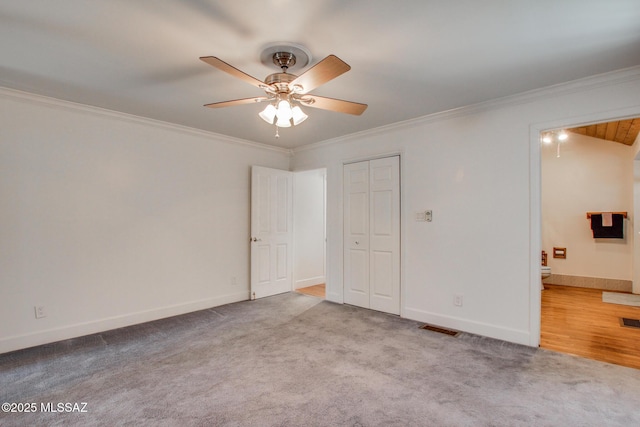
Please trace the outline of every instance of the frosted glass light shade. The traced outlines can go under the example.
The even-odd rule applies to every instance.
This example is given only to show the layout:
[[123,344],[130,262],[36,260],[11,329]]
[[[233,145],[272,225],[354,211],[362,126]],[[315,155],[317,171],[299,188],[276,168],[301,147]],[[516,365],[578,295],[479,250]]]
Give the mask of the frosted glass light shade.
[[307,119],[308,117],[301,109],[299,106],[295,106],[292,110],[292,113],[293,125],[298,125]]
[[279,121],[282,120],[287,120],[287,121],[291,119],[292,115],[291,107],[288,101],[284,100],[283,100],[278,103],[278,106],[276,116],[277,116]]
[[263,110],[263,111],[259,113],[259,117],[260,117],[266,122],[270,124],[273,124],[277,111],[277,110],[274,105],[270,104]]
[[267,105],[264,110],[257,115],[266,122],[273,125],[274,121],[277,127],[291,127],[292,125],[291,121],[293,118],[293,125],[298,125],[307,119],[308,117],[301,109],[298,105],[292,108],[291,105],[287,100],[280,100],[277,105],[271,104]]
[[285,128],[286,127],[291,127],[291,123],[290,119],[285,119],[278,117],[276,124],[276,126]]

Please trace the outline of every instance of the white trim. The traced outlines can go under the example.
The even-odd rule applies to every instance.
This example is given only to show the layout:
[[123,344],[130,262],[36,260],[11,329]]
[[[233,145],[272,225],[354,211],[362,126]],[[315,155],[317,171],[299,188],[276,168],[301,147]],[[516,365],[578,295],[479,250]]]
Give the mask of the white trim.
[[541,161],[540,134],[542,130],[533,125],[530,129],[530,215],[529,221],[530,227],[530,257],[529,280],[529,298],[530,302],[529,313],[529,330],[530,332],[528,345],[538,347],[540,343],[541,321],[541,243]]
[[[294,231],[294,240],[293,247],[294,259],[297,250],[295,243],[296,222],[295,201],[296,188],[297,182],[296,178],[297,174],[321,172],[323,179],[323,190],[322,194],[323,216],[323,233],[324,239],[323,262],[323,274],[312,278],[296,279],[294,274],[293,287],[292,291],[302,288],[312,286],[319,284],[326,284],[327,271],[326,270],[327,248],[327,167],[320,167],[318,168],[307,169],[292,171],[294,175],[293,185],[294,189],[293,218],[294,223],[293,227]],[[297,262],[294,261],[294,272]]]
[[20,335],[12,336],[0,339],[0,354],[16,350],[97,333],[174,316],[211,308],[227,304],[249,300],[248,291],[244,291],[213,298],[200,300],[129,314],[117,316],[56,328]]
[[495,99],[435,113],[366,130],[326,140],[292,149],[293,154],[323,147],[369,136],[378,135],[425,124],[453,118],[462,117],[497,108],[518,105],[552,97],[561,96],[590,89],[613,85],[640,79],[640,65],[624,69],[596,75],[572,81],[549,86]]
[[407,287],[405,280],[406,274],[406,246],[409,239],[406,234],[407,230],[406,222],[404,220],[405,213],[409,212],[406,206],[408,199],[405,195],[403,188],[405,182],[404,175],[406,169],[405,162],[404,148],[395,154],[399,156],[399,168],[400,180],[399,184],[400,198],[400,213],[399,217],[400,225],[400,246],[399,244],[400,252],[400,317],[405,318],[409,317],[406,313],[406,305],[409,299],[406,297]]
[[387,152],[380,153],[375,155],[366,155],[357,157],[353,157],[342,160],[342,165],[343,167],[348,164],[357,163],[361,162],[382,159],[392,157],[401,156],[404,151],[403,149],[401,150],[395,150]]
[[307,151],[372,135],[377,135],[456,117],[461,117],[500,107],[511,106],[530,102],[540,99],[569,94],[580,91],[636,80],[640,78],[640,65],[596,75],[572,81],[549,86],[474,104],[435,113],[341,136],[291,149],[282,148],[176,124],[93,106],[77,103],[0,86],[0,95],[37,103],[44,104],[74,110],[78,110],[104,116],[109,116],[133,122],[141,123],[171,130],[220,140],[225,142],[253,147],[287,154],[291,156],[299,152]]
[[[340,180],[335,183],[334,187],[338,193],[336,200],[337,204],[336,208],[338,213],[335,218],[338,223],[334,225],[335,230],[339,230],[339,236],[335,236],[335,241],[338,242],[337,248],[337,262],[333,268],[339,268],[340,275],[336,275],[334,270],[330,276],[327,268],[327,278],[331,277],[339,282],[339,286],[334,287],[327,283],[326,290],[327,288],[326,299],[340,304],[344,304],[344,163],[338,163],[336,170],[336,179]],[[329,180],[330,168],[327,171],[327,183]],[[331,242],[332,236],[327,235],[328,242]],[[327,203],[327,214],[329,211],[329,203]],[[328,185],[327,196],[329,196],[329,187]],[[327,248],[327,258],[329,254],[329,250]],[[330,222],[327,219],[327,224]]]
[[0,96],[61,109],[82,112],[104,117],[109,117],[130,122],[147,125],[167,130],[179,132],[211,139],[218,141],[281,153],[292,156],[292,150],[251,141],[203,130],[172,123],[107,109],[54,98],[8,88],[0,86]]
[[429,312],[413,308],[406,308],[405,313],[410,319],[430,324],[434,326],[449,328],[483,336],[525,345],[530,345],[531,338],[530,331],[507,328],[482,322],[471,321],[452,316],[448,316]]

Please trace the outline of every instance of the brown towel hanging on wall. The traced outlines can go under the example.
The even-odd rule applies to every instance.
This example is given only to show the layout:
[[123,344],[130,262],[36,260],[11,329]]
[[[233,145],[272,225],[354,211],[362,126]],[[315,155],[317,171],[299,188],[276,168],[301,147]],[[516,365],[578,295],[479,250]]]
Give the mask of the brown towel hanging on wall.
[[602,225],[602,214],[591,214],[591,227],[593,234],[593,238],[610,238],[623,239],[624,219],[623,215],[615,213],[612,216],[612,226],[606,227]]

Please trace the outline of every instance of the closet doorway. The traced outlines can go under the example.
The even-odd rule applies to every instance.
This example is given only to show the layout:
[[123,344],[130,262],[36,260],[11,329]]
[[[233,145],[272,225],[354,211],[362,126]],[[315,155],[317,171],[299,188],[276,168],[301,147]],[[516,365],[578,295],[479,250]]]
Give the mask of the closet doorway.
[[344,195],[344,303],[394,314],[400,314],[400,167],[399,156],[390,157],[347,164],[343,165]]

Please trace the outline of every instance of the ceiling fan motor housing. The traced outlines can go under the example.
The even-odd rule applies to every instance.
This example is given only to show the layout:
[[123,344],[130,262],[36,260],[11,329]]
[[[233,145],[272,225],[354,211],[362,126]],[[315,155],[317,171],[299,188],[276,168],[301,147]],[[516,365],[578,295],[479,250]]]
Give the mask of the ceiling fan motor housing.
[[266,77],[265,84],[269,86],[276,87],[278,93],[290,93],[289,83],[296,79],[298,77],[292,74],[286,73],[275,73]]

